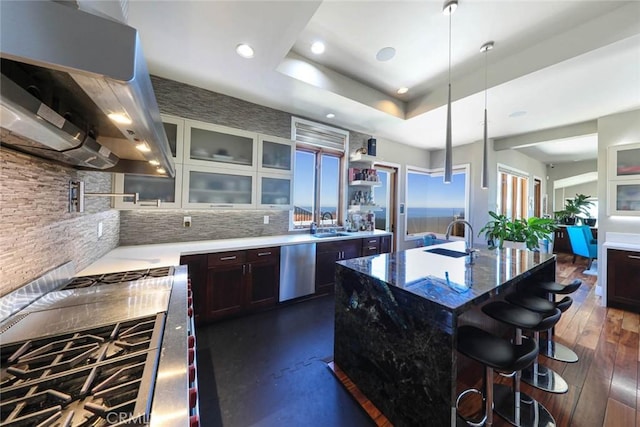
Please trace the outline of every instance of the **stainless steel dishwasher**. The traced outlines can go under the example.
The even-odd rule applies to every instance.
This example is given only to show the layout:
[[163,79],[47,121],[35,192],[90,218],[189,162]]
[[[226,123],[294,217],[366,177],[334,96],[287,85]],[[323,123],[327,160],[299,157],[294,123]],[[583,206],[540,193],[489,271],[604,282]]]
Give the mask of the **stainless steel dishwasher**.
[[316,243],[306,243],[304,244],[298,244],[281,246],[280,261],[280,285],[279,300],[280,302],[315,293],[315,275]]

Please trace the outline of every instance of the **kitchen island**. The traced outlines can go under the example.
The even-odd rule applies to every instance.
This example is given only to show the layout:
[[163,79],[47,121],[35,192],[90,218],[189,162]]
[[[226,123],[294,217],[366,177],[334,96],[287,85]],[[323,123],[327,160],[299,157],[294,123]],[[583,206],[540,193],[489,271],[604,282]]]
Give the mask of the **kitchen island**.
[[396,426],[425,425],[443,426],[455,424],[455,408],[458,359],[456,350],[457,328],[466,323],[505,335],[510,332],[480,312],[480,305],[499,298],[519,287],[525,287],[534,281],[555,279],[555,255],[514,249],[493,250],[483,249],[475,252],[472,259],[464,253],[464,241],[342,261],[337,264],[334,362],[372,403]]

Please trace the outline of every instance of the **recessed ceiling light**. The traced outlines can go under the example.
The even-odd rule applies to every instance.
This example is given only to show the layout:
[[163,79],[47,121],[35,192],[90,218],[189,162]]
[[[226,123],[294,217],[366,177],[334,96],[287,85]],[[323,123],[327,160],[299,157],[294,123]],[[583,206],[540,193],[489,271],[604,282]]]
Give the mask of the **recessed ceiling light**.
[[525,111],[519,110],[521,111],[515,111],[510,114],[509,113],[509,117],[514,118],[523,116],[527,114],[527,112]]
[[111,113],[107,115],[111,120],[119,124],[123,124],[128,125],[132,123],[132,120],[125,114],[127,113]]
[[396,52],[395,48],[391,47],[384,47],[378,51],[376,55],[376,59],[381,62],[389,61],[390,60],[395,56]]
[[150,152],[151,150],[147,143],[146,142],[142,142],[138,144],[137,143],[136,147],[139,151],[144,152]]
[[150,160],[149,163],[154,166],[159,166],[160,162],[154,159],[152,160]]
[[325,52],[325,47],[324,43],[320,41],[316,41],[311,45],[311,49],[312,53],[319,55]]
[[409,88],[405,87],[402,87],[397,90],[397,94],[402,95],[402,94],[406,94],[408,92]]
[[333,113],[328,113],[327,115],[326,113],[326,118],[327,118],[331,119],[335,117],[335,114]]
[[157,172],[161,174],[167,173],[166,172],[166,170],[164,168],[160,167],[156,169]]
[[237,54],[244,58],[253,58],[254,55],[254,51],[252,47],[247,44],[242,43],[244,44],[241,44],[237,45],[236,50]]
[[445,4],[443,8],[443,14],[446,15],[452,15],[456,10],[458,5],[458,1],[456,0],[448,0]]

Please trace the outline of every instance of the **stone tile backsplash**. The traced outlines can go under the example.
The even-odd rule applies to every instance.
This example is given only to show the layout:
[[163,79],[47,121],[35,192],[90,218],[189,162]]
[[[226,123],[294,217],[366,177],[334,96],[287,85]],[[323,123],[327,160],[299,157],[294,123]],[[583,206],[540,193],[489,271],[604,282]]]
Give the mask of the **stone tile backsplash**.
[[[120,245],[131,245],[165,243],[206,240],[211,240],[288,234],[289,211],[254,210],[220,211],[185,210],[148,210],[142,211],[129,210],[120,212]],[[183,216],[190,216],[192,221],[191,227],[183,227]],[[269,224],[263,224],[264,215],[269,215]]]
[[[71,179],[85,180],[86,192],[111,192],[111,173],[78,171],[69,167],[1,147],[0,152],[0,242],[0,297],[40,276],[47,271],[73,259],[78,272],[101,256],[118,245],[120,212],[110,208],[109,199],[85,197],[85,213],[69,213],[68,208],[68,184]],[[103,237],[97,239],[98,222],[103,222]]]

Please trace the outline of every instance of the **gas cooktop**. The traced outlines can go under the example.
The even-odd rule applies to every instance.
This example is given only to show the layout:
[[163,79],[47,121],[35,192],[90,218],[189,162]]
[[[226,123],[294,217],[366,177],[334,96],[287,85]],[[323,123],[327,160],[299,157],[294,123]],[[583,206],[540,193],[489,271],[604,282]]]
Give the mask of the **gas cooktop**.
[[73,426],[145,425],[148,420],[165,320],[165,313],[153,316],[113,323],[72,333],[67,333],[41,339],[28,340],[0,347],[0,388],[2,399],[0,406],[0,426],[25,426],[48,425]]

